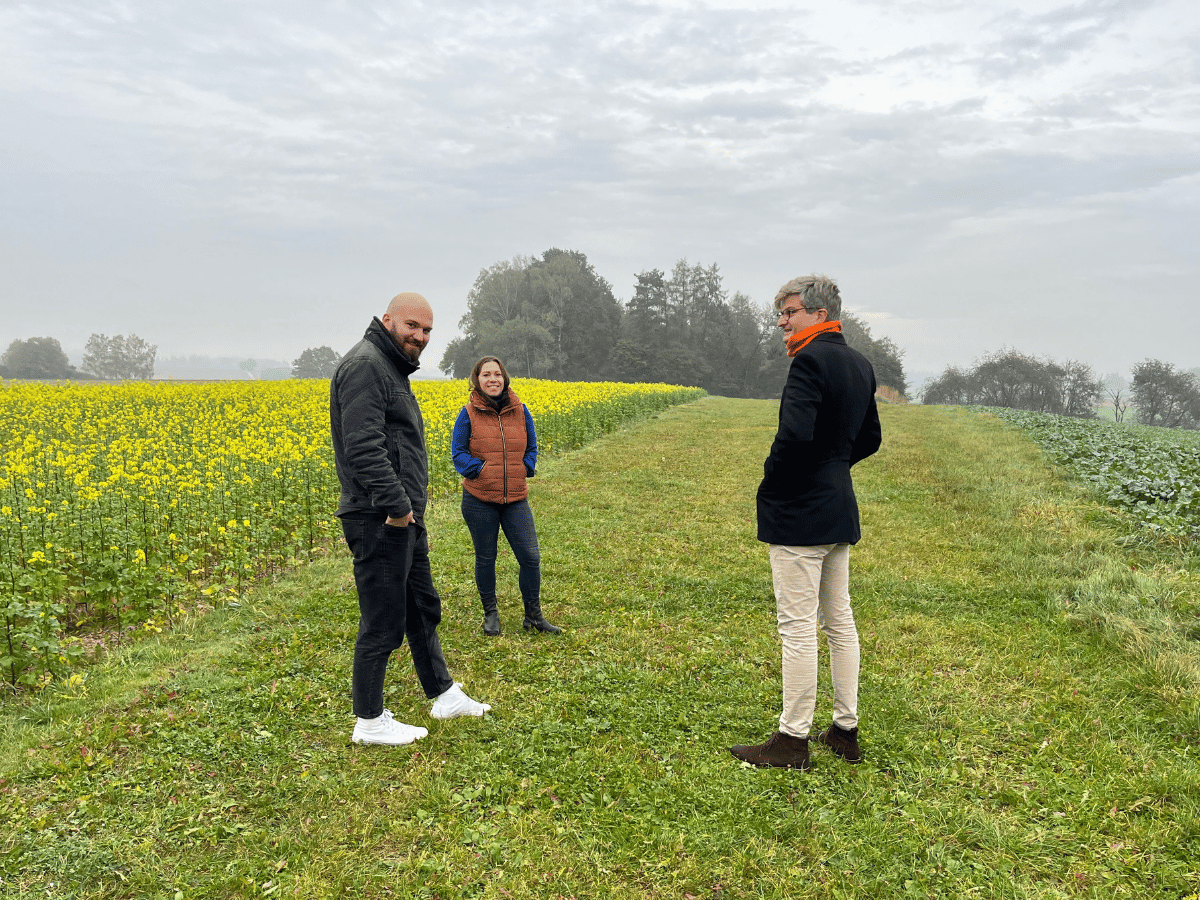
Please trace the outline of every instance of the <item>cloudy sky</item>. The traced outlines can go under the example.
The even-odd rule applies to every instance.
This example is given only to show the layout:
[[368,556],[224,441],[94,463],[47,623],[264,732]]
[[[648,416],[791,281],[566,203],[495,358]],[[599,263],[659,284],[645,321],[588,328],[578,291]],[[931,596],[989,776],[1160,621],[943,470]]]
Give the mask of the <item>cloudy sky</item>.
[[905,350],[907,370],[939,372],[1005,346],[1124,373],[1147,356],[1188,368],[1200,365],[1200,5],[1194,0],[845,0],[841,2],[414,2],[3,0],[0,14],[0,350],[15,338],[48,335],[77,350],[92,332],[140,334],[167,356],[190,353],[292,359],[310,345],[347,349],[395,292],[419,290],[434,303],[437,327],[424,367],[435,370],[481,267],[552,247],[582,251],[623,301],[631,295],[635,272],[687,260],[720,266],[727,286],[765,304],[789,277],[816,271],[838,279],[846,304]]

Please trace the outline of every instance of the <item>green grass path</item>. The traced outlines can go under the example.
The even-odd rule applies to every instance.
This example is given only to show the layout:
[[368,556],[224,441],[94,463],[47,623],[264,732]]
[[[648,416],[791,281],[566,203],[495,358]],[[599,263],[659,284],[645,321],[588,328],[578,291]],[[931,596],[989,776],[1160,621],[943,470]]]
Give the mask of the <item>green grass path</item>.
[[[779,658],[766,549],[755,541],[753,496],[774,428],[775,403],[712,398],[663,413],[545,464],[531,488],[544,558],[544,608],[567,631],[559,638],[521,634],[515,567],[507,551],[500,560],[502,638],[485,639],[472,581],[470,541],[453,499],[430,512],[435,578],[444,596],[443,643],[455,678],[494,709],[484,720],[433,722],[403,649],[390,667],[386,702],[401,720],[428,726],[429,737],[406,749],[350,745],[349,664],[357,613],[349,564],[341,551],[177,632],[144,641],[79,684],[4,701],[0,739],[0,897],[585,897],[589,898],[1188,897],[1200,890],[1200,783],[1197,693],[1185,667],[1163,664],[1071,613],[1078,584],[1125,565],[1101,516],[1016,431],[980,415],[938,408],[885,407],[883,451],[855,469],[865,535],[851,557],[852,590],[864,648],[861,705],[864,764],[852,768],[816,747],[812,773],[759,771],[734,762],[726,747],[767,737],[778,721]],[[829,695],[823,686],[817,721],[829,721]]]

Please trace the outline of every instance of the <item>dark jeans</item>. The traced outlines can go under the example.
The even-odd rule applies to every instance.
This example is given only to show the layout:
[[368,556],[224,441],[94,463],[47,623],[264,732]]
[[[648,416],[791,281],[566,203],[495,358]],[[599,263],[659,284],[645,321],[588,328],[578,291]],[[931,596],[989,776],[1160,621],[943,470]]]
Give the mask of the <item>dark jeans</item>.
[[360,623],[354,651],[352,694],[354,715],[363,718],[376,718],[382,713],[384,677],[390,654],[400,647],[407,634],[414,668],[427,697],[434,698],[453,686],[436,630],[441,618],[441,600],[432,582],[427,536],[423,522],[401,527],[386,525],[384,514],[346,517],[342,519],[343,532],[353,557],[360,612]]
[[526,606],[537,608],[540,601],[540,553],[531,509],[527,500],[504,504],[483,501],[464,491],[462,501],[462,513],[472,537],[475,553],[475,578],[480,597],[485,609],[496,600],[496,580],[495,569],[498,535],[501,527],[519,565],[519,587]]

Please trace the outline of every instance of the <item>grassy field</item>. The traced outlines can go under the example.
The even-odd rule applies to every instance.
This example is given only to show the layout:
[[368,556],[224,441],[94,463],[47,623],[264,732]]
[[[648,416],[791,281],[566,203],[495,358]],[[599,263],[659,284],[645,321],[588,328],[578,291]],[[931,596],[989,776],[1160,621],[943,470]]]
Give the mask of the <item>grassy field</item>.
[[[1016,429],[966,409],[884,407],[884,450],[855,469],[866,537],[852,554],[852,586],[864,649],[861,707],[865,763],[854,768],[816,747],[811,773],[753,770],[731,759],[727,746],[764,739],[778,723],[779,655],[765,548],[754,540],[753,495],[774,427],[775,403],[712,398],[662,413],[549,463],[532,486],[544,560],[544,610],[568,631],[558,638],[522,634],[512,555],[500,560],[502,638],[485,639],[471,577],[470,541],[453,500],[431,510],[435,576],[444,594],[443,641],[454,676],[494,709],[484,720],[432,722],[403,649],[391,667],[386,700],[399,719],[429,727],[429,737],[406,749],[352,746],[348,688],[356,609],[349,562],[340,551],[175,632],[150,639],[73,683],[5,701],[0,739],[0,897],[585,897],[589,898],[1194,897],[1200,889],[1200,728],[1195,641],[1160,640],[1147,621],[1176,622],[1197,604],[1197,562],[1124,540],[1121,521],[1093,507]],[[1141,617],[1115,628],[1123,605],[1136,604]],[[823,688],[817,721],[829,721],[829,692]]]

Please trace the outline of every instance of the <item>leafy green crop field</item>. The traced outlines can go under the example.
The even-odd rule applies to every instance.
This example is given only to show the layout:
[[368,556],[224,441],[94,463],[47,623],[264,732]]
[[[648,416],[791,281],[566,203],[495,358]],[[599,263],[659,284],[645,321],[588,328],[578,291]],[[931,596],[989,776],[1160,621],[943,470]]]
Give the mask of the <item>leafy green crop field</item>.
[[[864,763],[854,768],[816,747],[811,773],[755,770],[734,761],[727,747],[765,738],[778,723],[779,650],[766,549],[755,542],[753,498],[778,411],[773,403],[710,398],[663,412],[549,462],[532,485],[545,568],[544,608],[567,631],[559,637],[523,634],[512,556],[500,560],[502,637],[483,637],[468,534],[453,500],[432,508],[434,569],[446,603],[441,635],[454,676],[494,708],[483,720],[431,721],[403,649],[388,672],[387,704],[402,720],[428,726],[430,736],[407,748],[364,747],[350,744],[349,671],[357,614],[349,561],[340,549],[242,597],[243,603],[146,639],[74,680],[4,700],[0,737],[0,896],[90,898],[392,897],[455,898],[1200,898],[1200,715],[1196,628],[1198,562],[1185,543],[1130,541],[1131,523],[1095,504],[1092,488],[1067,475],[1017,429],[973,410],[886,406],[884,449],[855,469],[865,537],[852,553],[852,587],[864,650],[861,702]],[[824,684],[817,717],[828,722],[830,697]]]
[[991,408],[987,411],[1023,429],[1060,464],[1096,486],[1102,502],[1130,513],[1137,526],[1158,537],[1179,537],[1193,540],[1200,537],[1200,432],[1145,426],[1107,423],[1011,409]]

